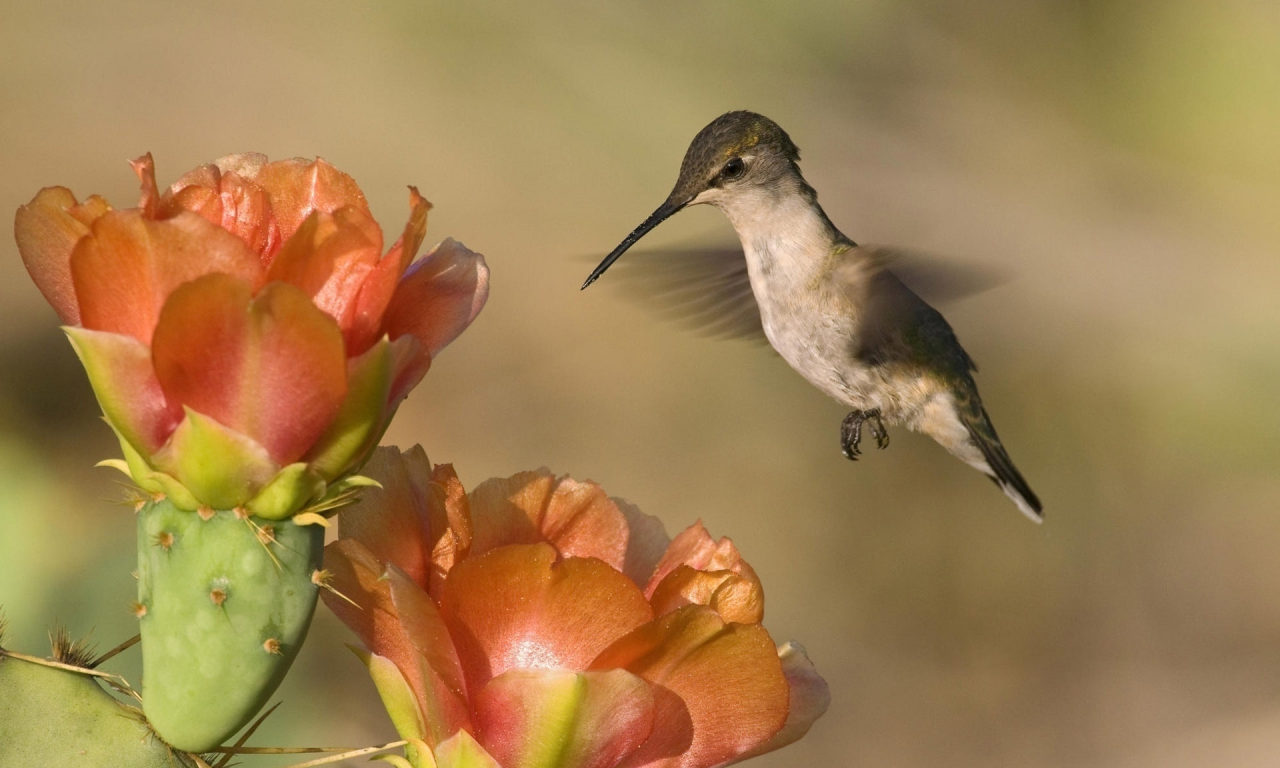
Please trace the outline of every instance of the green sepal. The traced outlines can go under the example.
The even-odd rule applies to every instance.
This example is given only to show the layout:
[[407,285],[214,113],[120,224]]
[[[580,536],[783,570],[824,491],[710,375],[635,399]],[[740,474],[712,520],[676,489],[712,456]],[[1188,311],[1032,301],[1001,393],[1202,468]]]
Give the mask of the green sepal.
[[334,485],[338,492],[341,492],[351,488],[371,487],[382,488],[382,484],[374,478],[362,475],[351,475],[344,478]]
[[569,670],[542,669],[534,670],[515,669],[501,676],[500,684],[519,677],[522,673],[533,679],[539,695],[531,700],[536,704],[524,722],[531,732],[525,733],[524,746],[520,761],[522,765],[541,768],[554,768],[558,759],[563,757],[566,744],[571,744],[575,738],[574,730],[587,693],[587,680],[585,674]]
[[395,664],[389,659],[353,645],[346,645],[366,666],[395,729],[401,738],[409,740],[421,740],[426,738],[427,729],[416,699],[409,684]]
[[93,330],[77,326],[62,326],[63,330],[82,365],[106,420],[120,437],[121,441],[146,448],[145,440],[139,431],[147,421],[159,415],[150,412],[146,404],[161,392],[151,365],[150,351],[144,343],[129,335]]
[[466,730],[459,730],[455,735],[438,745],[435,751],[435,756],[437,768],[502,768]]
[[305,463],[295,463],[285,467],[253,498],[247,502],[246,507],[251,514],[268,520],[282,520],[295,513],[310,501],[323,495],[326,489],[324,480]]
[[108,422],[119,440],[129,475],[135,484],[144,490],[167,498],[178,508],[193,511],[199,507],[200,503],[190,491],[172,476],[154,469],[148,463],[118,431]]
[[132,473],[127,462],[123,459],[104,459],[93,465],[97,468],[112,468],[124,474],[132,480]]
[[217,509],[229,509],[244,504],[273,480],[279,470],[264,447],[251,438],[187,407],[186,414],[168,442],[153,458],[156,467],[177,478],[204,505]]
[[405,748],[412,768],[438,768],[432,749],[423,739],[407,739],[408,743]]
[[388,341],[384,338],[360,356],[348,363],[348,389],[346,397],[336,417],[307,455],[307,462],[327,481],[331,481],[343,474],[358,468],[356,464],[368,451],[369,445],[380,437],[392,380],[393,361]]

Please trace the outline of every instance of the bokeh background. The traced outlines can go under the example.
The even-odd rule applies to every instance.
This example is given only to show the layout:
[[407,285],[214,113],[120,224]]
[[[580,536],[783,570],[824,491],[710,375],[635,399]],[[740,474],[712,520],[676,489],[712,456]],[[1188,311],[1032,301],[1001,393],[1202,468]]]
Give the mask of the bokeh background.
[[[598,481],[679,529],[697,518],[737,542],[764,580],[771,633],[803,642],[834,691],[830,711],[803,742],[753,762],[758,766],[1280,766],[1280,289],[1280,7],[1270,0],[871,0],[795,3],[760,0],[629,0],[94,3],[7,3],[0,38],[0,210],[12,211],[48,184],[132,206],[138,191],[125,160],[151,150],[163,185],[194,165],[236,150],[325,157],[358,179],[385,229],[400,229],[410,182],[434,202],[429,240],[453,236],[486,255],[493,270],[492,300],[473,328],[442,356],[399,414],[386,442],[424,445],[434,460],[455,462],[466,485],[540,465]],[[1003,276],[996,287],[943,308],[982,370],[978,380],[1004,441],[1048,508],[1044,526],[1031,526],[989,483],[926,439],[897,430],[891,448],[852,465],[839,455],[837,432],[843,412],[764,348],[696,337],[631,301],[607,278],[585,294],[577,290],[588,269],[666,196],[690,137],[718,113],[749,107],[781,122],[804,151],[803,169],[835,222],[856,241],[908,246]],[[133,521],[112,472],[91,465],[118,452],[69,347],[6,236],[0,248],[0,592],[17,647],[43,652],[45,627],[56,620],[108,647],[133,634]],[[259,745],[365,745],[394,735],[340,625],[323,607]],[[733,242],[731,227],[714,209],[694,209],[661,226],[652,243]],[[136,681],[136,650],[115,666]]]

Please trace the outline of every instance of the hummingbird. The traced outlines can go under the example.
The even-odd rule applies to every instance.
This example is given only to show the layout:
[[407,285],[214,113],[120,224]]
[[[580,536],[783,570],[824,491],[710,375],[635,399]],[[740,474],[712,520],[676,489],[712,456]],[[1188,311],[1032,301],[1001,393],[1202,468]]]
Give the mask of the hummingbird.
[[[890,443],[886,426],[901,426],[930,436],[956,457],[985,474],[1032,521],[1041,522],[1042,505],[1006,452],[984,407],[973,376],[977,368],[942,315],[894,274],[891,252],[859,245],[834,226],[799,169],[800,150],[778,123],[751,111],[731,111],[715,119],[697,134],[686,151],[675,186],[665,201],[600,262],[581,287],[585,290],[643,236],[672,215],[692,205],[709,204],[724,212],[741,241],[741,251],[717,252],[708,264],[684,263],[684,275],[692,280],[685,292],[692,311],[708,322],[757,328],[785,361],[813,385],[851,410],[840,425],[841,450],[849,460],[858,460],[864,425],[882,450]],[[686,251],[679,258],[695,260],[701,257]]]

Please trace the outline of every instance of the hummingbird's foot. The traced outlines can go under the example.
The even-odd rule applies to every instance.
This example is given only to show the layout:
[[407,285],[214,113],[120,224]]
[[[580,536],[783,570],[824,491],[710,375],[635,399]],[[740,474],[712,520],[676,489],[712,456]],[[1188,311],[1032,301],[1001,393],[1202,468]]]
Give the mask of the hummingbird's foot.
[[867,421],[869,425],[871,434],[875,439],[877,443],[877,447],[882,450],[888,447],[889,443],[889,435],[881,420],[880,411],[877,409],[867,413]]
[[841,430],[841,443],[843,455],[851,461],[856,461],[860,452],[858,447],[861,439],[862,412],[855,411],[848,414],[842,423]]
[[865,411],[853,411],[848,414],[842,423],[841,430],[841,445],[844,456],[850,460],[857,460],[857,456],[861,454],[860,447],[862,424],[868,421],[872,422],[870,426],[871,434],[876,439],[878,446],[882,449],[888,446],[888,434],[881,421],[879,409],[873,409]]

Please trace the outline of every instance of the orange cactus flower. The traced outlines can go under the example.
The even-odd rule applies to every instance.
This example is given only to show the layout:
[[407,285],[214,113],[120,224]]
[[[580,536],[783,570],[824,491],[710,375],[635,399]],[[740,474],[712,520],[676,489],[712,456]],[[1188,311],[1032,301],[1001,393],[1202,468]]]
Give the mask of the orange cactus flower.
[[158,190],[150,154],[132,162],[143,188],[138,207],[119,211],[95,195],[80,203],[65,187],[45,188],[17,212],[14,231],[22,258],[35,283],[62,319],[107,418],[120,440],[126,461],[114,463],[143,488],[188,509],[245,507],[259,517],[281,519],[333,492],[370,454],[398,404],[424,375],[433,357],[473,321],[488,296],[488,270],[481,256],[448,239],[415,263],[430,205],[410,186],[410,215],[401,235],[384,255],[383,236],[354,180],[321,159],[269,161],[259,153],[228,156],[187,173],[162,193]]
[[778,748],[803,736],[828,705],[828,690],[798,644],[777,647],[762,625],[763,595],[760,580],[728,539],[714,540],[698,522],[670,540],[659,521],[608,495],[597,485],[553,476],[547,469],[486,481],[467,494],[450,465],[431,466],[421,449],[378,448],[365,472],[381,483],[339,514],[340,538],[326,548],[327,604],[370,649],[364,658],[400,733],[435,755],[409,759],[419,765],[451,765],[444,757],[463,749],[487,756],[460,764],[526,768],[711,768]]

